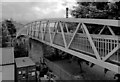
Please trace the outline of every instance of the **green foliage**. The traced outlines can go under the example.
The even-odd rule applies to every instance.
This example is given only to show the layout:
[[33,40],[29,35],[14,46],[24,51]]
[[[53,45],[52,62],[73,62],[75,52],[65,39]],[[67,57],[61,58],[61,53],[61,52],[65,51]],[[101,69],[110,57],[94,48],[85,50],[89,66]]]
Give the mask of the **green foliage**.
[[[77,6],[75,7],[74,8],[71,12],[71,15],[76,18],[92,18],[96,19],[94,18],[99,19],[115,19],[120,20],[120,1],[118,2],[113,3],[107,2],[77,2]],[[98,34],[102,28],[103,26],[92,24],[86,24],[89,32],[91,33],[89,34]],[[120,29],[118,28],[111,27],[111,28],[114,32],[116,35],[120,35]],[[105,28],[104,31],[105,32],[101,32],[103,33],[101,34],[110,35],[112,34],[108,31],[109,30]],[[72,26],[71,23],[70,25]],[[71,27],[70,29],[72,29]],[[97,27],[99,28],[96,28]]]
[[[2,38],[2,47],[7,47],[10,43],[11,45],[11,40],[14,36],[16,33],[16,29],[14,25],[13,23],[12,25],[12,21],[6,20],[4,21],[2,21],[1,29],[0,29],[2,33],[1,36],[2,34],[1,38],[2,36],[1,40]],[[9,44],[8,45],[8,43],[9,43]]]
[[71,15],[76,18],[93,18],[108,19],[119,19],[120,15],[120,1],[115,3],[101,2],[77,2],[77,5],[79,6],[73,7],[75,8],[71,11]]
[[8,30],[11,36],[14,37],[14,34],[16,34],[16,29],[13,23],[11,22],[13,21],[6,20],[5,22]]
[[7,35],[9,34],[7,29],[3,21],[2,24],[2,29],[1,27],[2,33],[2,47],[7,47],[6,41],[7,43],[9,41]]
[[14,48],[15,52],[14,50],[15,56],[15,58],[22,57],[27,57],[28,55],[28,51],[29,43],[26,37],[22,36],[23,37],[20,37],[16,39],[15,38]]

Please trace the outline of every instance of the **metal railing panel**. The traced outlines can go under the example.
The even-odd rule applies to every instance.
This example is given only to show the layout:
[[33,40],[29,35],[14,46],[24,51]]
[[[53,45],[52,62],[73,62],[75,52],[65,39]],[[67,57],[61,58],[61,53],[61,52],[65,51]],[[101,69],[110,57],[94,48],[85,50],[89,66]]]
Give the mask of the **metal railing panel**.
[[50,34],[47,32],[46,31],[44,38],[45,41],[50,42]]
[[54,38],[53,44],[60,45],[58,46],[63,46],[64,48],[64,43],[63,38],[61,33],[57,33]]

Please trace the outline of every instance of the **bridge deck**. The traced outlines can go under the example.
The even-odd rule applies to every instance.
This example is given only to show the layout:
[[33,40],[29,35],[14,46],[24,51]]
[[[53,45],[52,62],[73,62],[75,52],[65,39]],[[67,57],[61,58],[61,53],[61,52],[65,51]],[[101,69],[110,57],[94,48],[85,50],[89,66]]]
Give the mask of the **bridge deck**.
[[29,36],[34,39],[39,40],[39,41],[54,47],[59,49],[76,56],[84,59],[91,62],[113,71],[119,73],[120,57],[120,36],[120,27],[119,23],[120,21],[116,20],[110,20],[92,19],[46,19],[42,20],[39,20],[25,25],[25,28],[20,31],[19,35],[25,34]]

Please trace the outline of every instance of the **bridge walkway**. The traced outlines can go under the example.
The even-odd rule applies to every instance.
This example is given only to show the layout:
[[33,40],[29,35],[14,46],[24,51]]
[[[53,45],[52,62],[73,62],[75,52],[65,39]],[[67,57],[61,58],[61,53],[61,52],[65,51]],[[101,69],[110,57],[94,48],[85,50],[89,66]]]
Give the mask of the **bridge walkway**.
[[66,18],[68,19],[63,18],[59,18],[57,19],[43,19],[35,21],[25,25],[23,29],[17,33],[17,36],[24,35],[26,35],[33,39],[37,40],[43,43],[66,52],[90,62],[98,65],[104,68],[106,68],[117,73],[120,73],[119,69],[120,61],[120,38],[119,34],[120,30],[120,21],[118,20],[92,19],[82,19]]

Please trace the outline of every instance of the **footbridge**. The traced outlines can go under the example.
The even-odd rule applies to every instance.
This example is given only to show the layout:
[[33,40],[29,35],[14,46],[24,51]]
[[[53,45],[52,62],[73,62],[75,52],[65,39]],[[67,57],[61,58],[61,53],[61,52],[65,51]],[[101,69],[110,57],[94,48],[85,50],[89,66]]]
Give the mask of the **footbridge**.
[[71,18],[54,18],[52,19],[43,19],[35,21],[32,22],[25,25],[24,24],[24,28],[20,30],[17,34],[17,37],[23,35],[28,36],[28,37],[33,39],[38,40],[38,41],[53,47],[59,49],[63,51],[71,54],[78,57],[95,64],[112,71],[120,74],[120,20],[116,20],[98,19],[89,19]]

